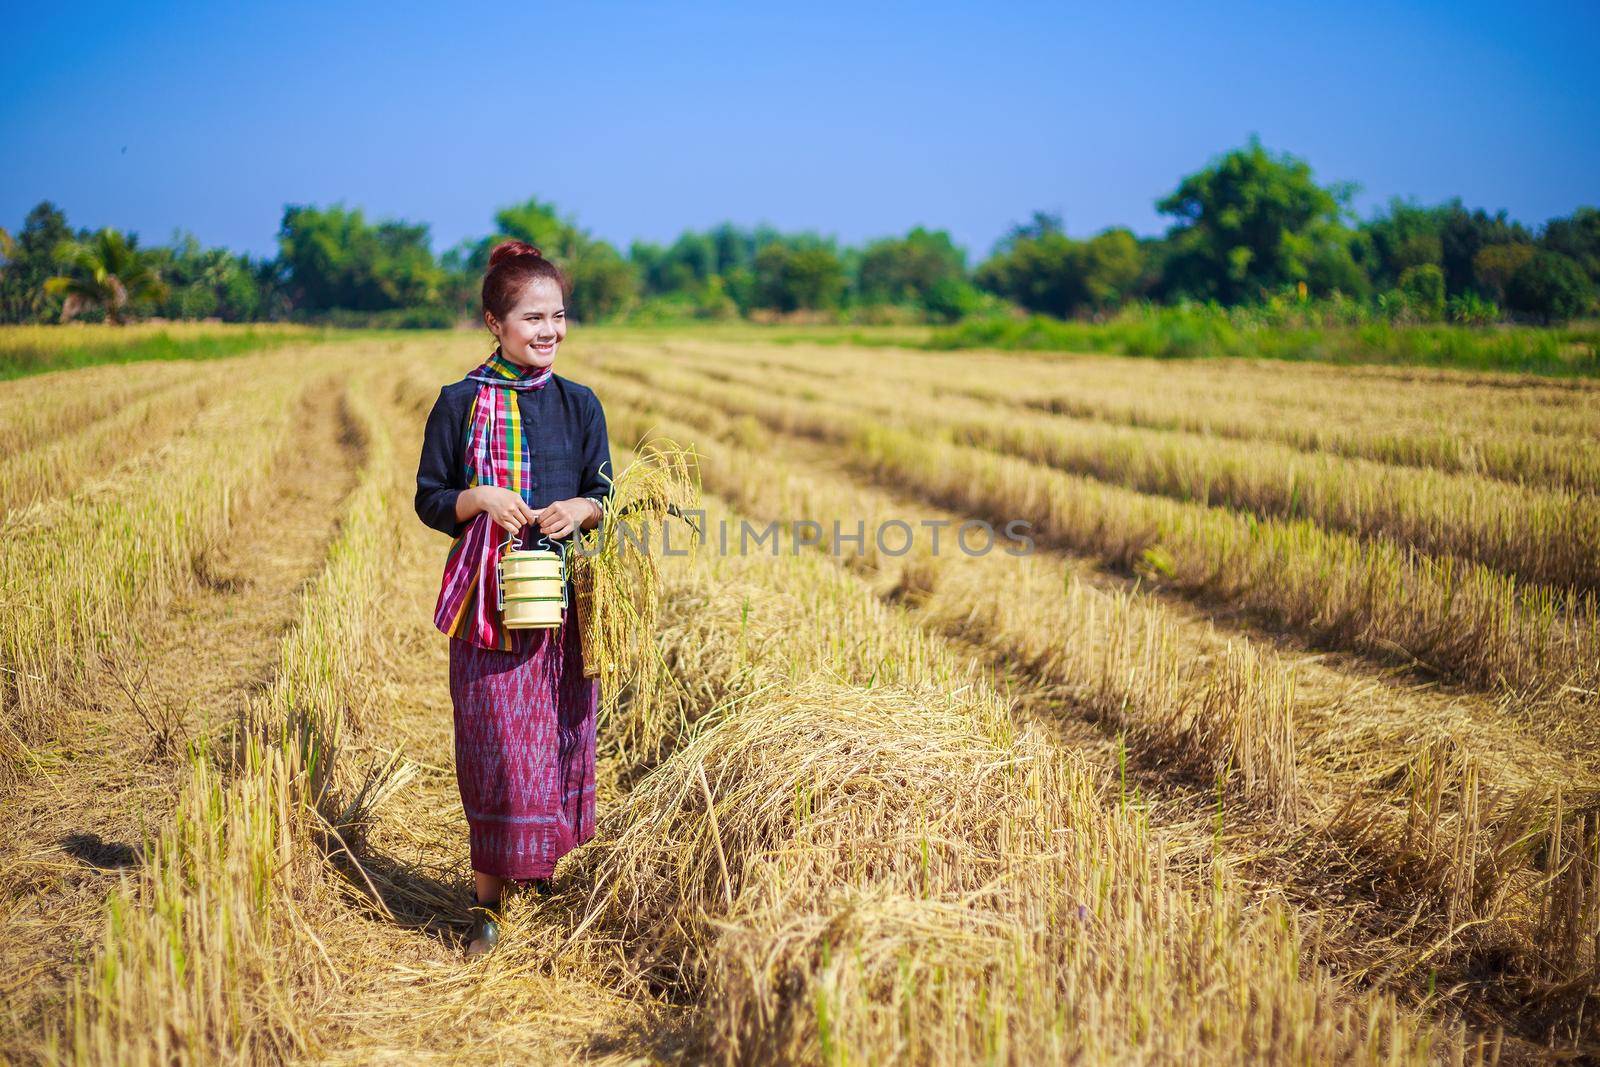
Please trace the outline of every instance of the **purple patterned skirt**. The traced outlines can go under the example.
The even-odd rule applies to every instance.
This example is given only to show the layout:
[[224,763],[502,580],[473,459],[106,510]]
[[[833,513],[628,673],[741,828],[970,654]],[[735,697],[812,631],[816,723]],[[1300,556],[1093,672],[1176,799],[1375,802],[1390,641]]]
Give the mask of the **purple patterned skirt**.
[[512,879],[549,878],[561,856],[593,837],[595,818],[595,719],[599,693],[597,679],[584,678],[581,644],[576,626],[564,624],[558,628],[514,631],[515,651],[489,650],[458,639],[450,639],[450,686],[453,705],[456,770],[459,789],[468,823],[471,865],[477,872]]

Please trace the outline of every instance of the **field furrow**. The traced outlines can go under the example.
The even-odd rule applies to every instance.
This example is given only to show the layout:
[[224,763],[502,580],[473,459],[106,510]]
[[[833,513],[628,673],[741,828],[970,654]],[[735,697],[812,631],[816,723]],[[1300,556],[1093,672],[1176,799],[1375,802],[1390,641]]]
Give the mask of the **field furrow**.
[[[1364,430],[1399,426],[1472,435],[1524,435],[1542,440],[1545,447],[1588,440],[1600,415],[1600,387],[1587,378],[1557,379],[1376,366],[1359,367],[1273,361],[1207,360],[1158,361],[1099,355],[1069,355],[1061,359],[1017,353],[898,351],[876,360],[846,346],[755,345],[756,356],[765,371],[903,383],[925,394],[946,388],[983,390],[983,396],[1000,404],[1040,407],[1055,399],[1145,401],[1151,411],[1239,421],[1250,416],[1269,426],[1280,420]],[[674,362],[719,361],[727,366],[748,365],[753,347],[697,340],[667,343],[658,348]]]
[[201,581],[144,617],[125,643],[98,658],[86,684],[59,693],[63,717],[73,724],[56,742],[33,752],[43,768],[6,797],[11,831],[3,845],[4,955],[10,964],[0,994],[6,1006],[4,1055],[22,1061],[21,1034],[42,1033],[63,1013],[72,980],[103,931],[105,898],[122,872],[138,873],[144,841],[170,822],[185,771],[185,746],[217,735],[274,676],[280,636],[294,618],[304,584],[318,572],[336,531],[340,502],[350,492],[361,457],[340,389],[314,389],[296,411],[293,435],[302,447],[285,452],[265,475],[258,508],[205,558]]
[[395,767],[354,767],[346,749],[372,699],[370,675],[378,660],[375,619],[394,573],[386,566],[403,473],[381,398],[395,387],[369,363],[346,366],[349,413],[363,461],[352,491],[327,517],[338,525],[315,580],[298,600],[291,624],[277,637],[274,675],[219,744],[197,748],[188,762],[173,821],[155,836],[143,867],[108,900],[106,933],[56,1037],[79,1063],[140,1063],[301,1060],[314,1052],[322,1005],[335,998],[342,984],[332,954],[349,948],[320,936],[307,917],[336,908],[340,893],[328,863],[345,835],[356,833],[368,808],[393,779]]
[[618,471],[666,440],[695,447],[705,539],[691,555],[682,519],[643,534],[661,573],[654,662],[601,715],[598,835],[559,867],[553,899],[513,894],[502,945],[483,960],[461,959],[473,880],[456,776],[445,644],[430,617],[449,540],[418,523],[410,505],[422,426],[439,388],[482,359],[481,337],[439,333],[282,348],[218,362],[97,368],[0,385],[0,607],[0,711],[13,835],[0,846],[0,1060],[31,1064],[490,1062],[527,1057],[602,1063],[1182,1063],[1517,1064],[1600,1056],[1595,974],[1600,973],[1600,510],[1600,390],[1593,383],[1363,367],[930,352],[585,333],[558,369],[602,398]]
[[194,432],[146,455],[142,462],[83,484],[75,495],[9,518],[1,527],[8,548],[0,562],[0,601],[6,605],[6,623],[0,630],[0,717],[4,720],[7,766],[17,770],[29,746],[49,737],[48,709],[62,678],[82,669],[93,652],[113,646],[124,637],[132,613],[157,607],[196,578],[196,561],[231,529],[239,508],[255,501],[262,473],[291,442],[294,409],[307,384],[303,368],[267,367],[197,419]]

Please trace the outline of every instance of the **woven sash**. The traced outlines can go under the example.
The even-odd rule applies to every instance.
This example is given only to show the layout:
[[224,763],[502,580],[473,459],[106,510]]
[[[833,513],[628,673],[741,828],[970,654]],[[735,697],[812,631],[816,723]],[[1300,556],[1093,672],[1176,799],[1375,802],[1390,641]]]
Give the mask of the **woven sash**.
[[[553,367],[540,370],[519,367],[503,357],[498,348],[486,362],[465,377],[479,383],[468,419],[469,432],[465,456],[467,486],[496,485],[518,493],[531,508],[533,497],[533,470],[517,399],[518,392],[543,387],[553,374]],[[510,651],[513,647],[513,632],[504,628],[497,604],[496,555],[508,535],[485,513],[477,514],[453,542],[446,560],[435,612],[435,626],[448,635],[481,647]]]

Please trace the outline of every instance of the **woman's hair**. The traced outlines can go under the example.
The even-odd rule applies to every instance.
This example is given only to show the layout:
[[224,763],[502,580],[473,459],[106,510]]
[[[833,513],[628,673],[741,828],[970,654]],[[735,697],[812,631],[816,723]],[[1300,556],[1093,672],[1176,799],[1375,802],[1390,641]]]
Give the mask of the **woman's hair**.
[[504,319],[528,284],[535,279],[544,278],[556,283],[565,299],[569,291],[567,278],[560,268],[544,257],[538,248],[519,240],[508,240],[496,245],[490,254],[488,268],[483,280],[481,296],[483,308],[498,320]]

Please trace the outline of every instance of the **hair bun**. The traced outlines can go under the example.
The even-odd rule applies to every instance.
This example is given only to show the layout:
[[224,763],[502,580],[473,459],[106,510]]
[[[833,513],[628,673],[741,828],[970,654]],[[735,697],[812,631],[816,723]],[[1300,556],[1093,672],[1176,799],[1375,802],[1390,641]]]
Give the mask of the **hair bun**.
[[543,258],[540,249],[526,242],[519,240],[506,240],[495,246],[491,252],[488,265],[492,267],[511,260],[526,258]]

